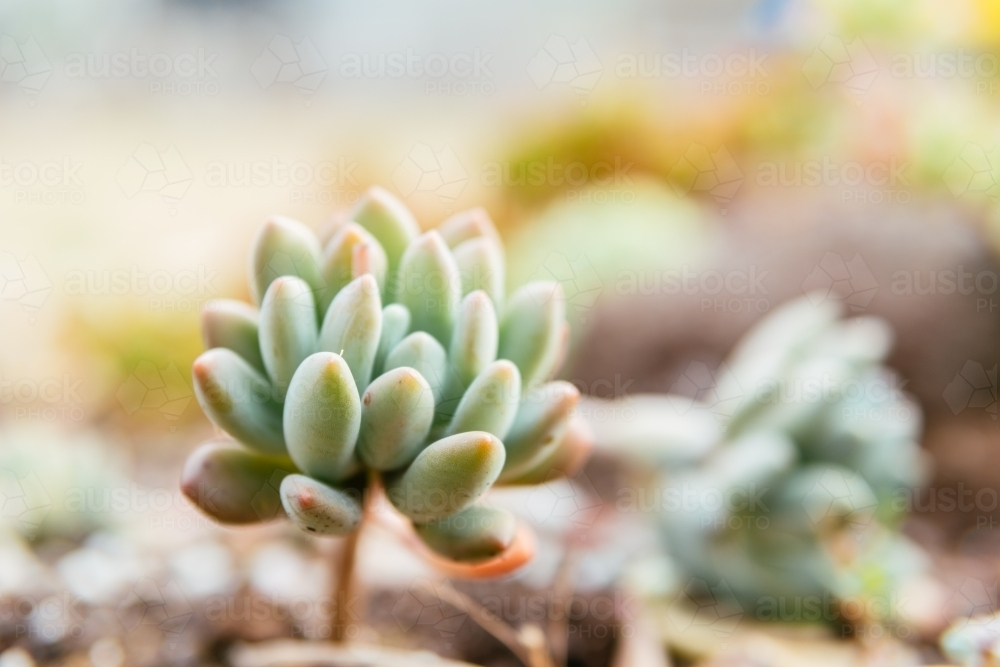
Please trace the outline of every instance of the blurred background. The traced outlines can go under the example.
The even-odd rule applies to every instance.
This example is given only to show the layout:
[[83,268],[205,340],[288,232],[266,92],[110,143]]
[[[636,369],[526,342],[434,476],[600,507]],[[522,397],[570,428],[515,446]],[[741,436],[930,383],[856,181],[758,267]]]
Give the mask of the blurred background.
[[[176,482],[184,455],[213,432],[194,399],[189,368],[202,349],[197,314],[210,298],[248,298],[245,257],[258,224],[274,212],[291,216],[320,232],[377,183],[400,197],[427,229],[464,208],[485,206],[507,244],[509,287],[540,278],[560,280],[568,297],[573,346],[562,376],[600,399],[650,391],[695,394],[750,325],[786,300],[807,294],[843,302],[848,314],[884,316],[897,337],[889,362],[923,412],[928,496],[915,504],[903,530],[931,556],[936,579],[925,583],[913,631],[884,665],[940,660],[932,638],[956,615],[996,611],[1000,564],[997,375],[1000,300],[996,254],[1000,233],[1000,7],[990,1],[725,0],[704,2],[388,3],[157,0],[73,2],[0,2],[0,491],[4,528],[0,551],[0,649],[0,664],[229,664],[233,641],[328,636],[329,620],[313,606],[327,543],[310,543],[280,525],[237,531],[218,528],[181,499]],[[431,622],[398,606],[427,568],[385,539],[365,576],[375,588],[365,639],[426,646],[476,663],[518,664],[483,647],[476,625],[442,608]],[[640,530],[600,529],[601,488],[575,489],[574,511],[558,514],[559,490],[542,499],[526,493],[509,500],[537,524],[586,521],[589,555],[578,569],[580,590],[608,591],[645,538]],[[576,664],[605,664],[615,637],[573,637]],[[544,586],[558,567],[558,551],[542,549],[537,563],[508,586]],[[240,616],[257,598],[292,612]],[[756,664],[782,664],[769,643]],[[856,659],[819,651],[833,665]]]

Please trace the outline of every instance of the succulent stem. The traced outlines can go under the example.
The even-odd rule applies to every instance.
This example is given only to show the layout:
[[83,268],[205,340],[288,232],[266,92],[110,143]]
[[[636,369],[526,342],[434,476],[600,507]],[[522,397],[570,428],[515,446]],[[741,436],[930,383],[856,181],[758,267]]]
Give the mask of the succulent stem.
[[381,489],[381,479],[377,470],[368,469],[368,483],[363,494],[363,507],[361,519],[356,529],[344,537],[341,549],[333,553],[333,579],[331,592],[335,603],[336,616],[331,633],[332,642],[343,643],[348,639],[348,633],[351,623],[351,603],[354,598],[361,599],[358,583],[354,573],[361,536],[374,511]]
[[364,525],[364,517],[357,529],[347,534],[343,539],[342,548],[333,554],[333,579],[332,590],[336,613],[335,621],[332,627],[331,640],[337,643],[346,642],[348,629],[350,624],[350,614],[349,609],[353,591],[353,582],[357,548],[361,531]]

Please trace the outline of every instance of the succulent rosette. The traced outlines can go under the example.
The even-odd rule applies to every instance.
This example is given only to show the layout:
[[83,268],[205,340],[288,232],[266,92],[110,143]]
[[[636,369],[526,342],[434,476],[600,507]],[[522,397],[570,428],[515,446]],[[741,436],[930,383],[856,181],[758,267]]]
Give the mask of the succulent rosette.
[[481,208],[454,215],[435,230],[422,232],[411,212],[385,189],[371,188],[324,244],[301,222],[276,216],[266,221],[256,237],[249,259],[250,291],[257,305],[229,300],[213,301],[203,311],[204,352],[193,364],[195,392],[205,414],[230,437],[207,442],[190,455],[182,476],[182,489],[202,510],[223,523],[253,523],[284,515],[302,529],[319,535],[345,535],[359,528],[367,492],[377,488],[430,551],[452,561],[476,563],[496,558],[512,548],[522,529],[510,512],[480,502],[492,485],[533,483],[572,469],[587,454],[588,438],[573,413],[580,394],[569,382],[550,381],[564,354],[567,335],[564,298],[558,282],[532,282],[505,298],[505,253],[493,224]]
[[[690,385],[695,397],[647,394],[628,397],[613,406],[595,401],[587,413],[626,415],[618,420],[592,419],[597,445],[617,454],[630,453],[645,464],[650,489],[622,496],[623,502],[654,513],[670,555],[685,575],[719,586],[761,620],[771,618],[770,600],[828,596],[837,599],[888,599],[908,578],[918,576],[926,566],[925,554],[898,530],[913,493],[925,478],[926,462],[919,445],[922,422],[920,407],[902,391],[903,382],[883,364],[892,347],[892,330],[883,319],[871,316],[844,318],[842,303],[811,293],[783,305],[756,323],[714,373],[699,366],[679,383]],[[860,619],[890,622],[897,609],[889,610],[882,619]]]

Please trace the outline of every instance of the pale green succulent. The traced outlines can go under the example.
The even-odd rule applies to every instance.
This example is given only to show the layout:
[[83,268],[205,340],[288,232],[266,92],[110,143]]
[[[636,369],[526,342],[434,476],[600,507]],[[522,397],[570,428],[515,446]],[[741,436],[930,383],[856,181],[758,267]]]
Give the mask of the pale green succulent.
[[347,534],[359,525],[367,470],[381,476],[389,501],[415,524],[417,534],[437,553],[459,560],[482,560],[503,551],[514,537],[514,519],[505,511],[476,503],[494,483],[527,483],[566,458],[565,448],[579,445],[567,432],[579,392],[567,382],[548,382],[560,362],[566,340],[565,305],[557,282],[534,282],[504,298],[504,252],[490,219],[479,209],[455,215],[435,230],[423,233],[406,207],[383,189],[372,188],[324,246],[301,222],[271,217],[258,234],[249,261],[250,288],[258,307],[227,300],[210,303],[202,316],[207,351],[194,362],[195,392],[206,415],[237,442],[208,442],[190,456],[183,475],[182,488],[203,510],[224,523],[253,523],[283,513],[304,530],[325,535]]
[[942,634],[939,643],[944,655],[955,663],[968,667],[989,667],[1000,664],[1000,614],[994,614],[958,619]]
[[715,586],[721,581],[747,613],[768,619],[770,601],[888,596],[901,581],[924,567],[924,554],[894,529],[907,507],[911,490],[923,481],[924,461],[919,445],[922,417],[919,407],[900,390],[902,383],[882,365],[891,347],[891,330],[879,317],[841,318],[841,304],[812,295],[789,302],[765,317],[744,337],[716,372],[694,367],[682,381],[696,396],[639,395],[589,413],[625,415],[617,420],[592,419],[597,444],[613,452],[632,452],[657,467],[643,496],[620,498],[623,510],[654,511],[669,552],[684,573]]

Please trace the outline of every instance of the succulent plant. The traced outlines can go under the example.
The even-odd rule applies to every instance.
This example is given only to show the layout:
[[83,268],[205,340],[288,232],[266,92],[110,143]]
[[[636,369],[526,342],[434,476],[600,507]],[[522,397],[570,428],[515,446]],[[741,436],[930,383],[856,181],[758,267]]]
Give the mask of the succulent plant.
[[1000,663],[1000,614],[991,614],[958,619],[942,634],[939,643],[943,653],[954,663],[968,667],[991,667]]
[[806,596],[838,599],[886,596],[903,580],[923,568],[924,554],[893,529],[908,506],[909,493],[923,479],[924,461],[918,444],[922,419],[920,409],[901,390],[902,383],[882,364],[891,348],[892,332],[883,320],[868,316],[842,319],[840,303],[808,295],[777,308],[746,334],[716,373],[697,366],[687,375],[695,398],[667,395],[637,395],[609,404],[597,401],[586,406],[598,446],[614,452],[629,452],[656,465],[643,492],[618,498],[626,510],[654,511],[668,551],[684,573],[715,586],[720,582],[745,609],[766,620],[773,611],[765,605],[784,596],[801,601]]
[[364,514],[362,497],[377,486],[430,550],[453,561],[480,562],[503,554],[519,532],[511,514],[479,502],[494,483],[515,484],[544,480],[553,468],[567,469],[587,447],[579,425],[570,425],[579,393],[570,383],[549,380],[559,365],[566,340],[565,304],[557,282],[530,282],[504,299],[504,252],[493,224],[480,208],[454,215],[435,230],[423,233],[406,207],[386,191],[372,187],[324,246],[306,226],[289,218],[271,217],[258,232],[249,261],[249,282],[256,306],[229,300],[211,302],[202,314],[206,351],[193,363],[195,393],[206,415],[231,438],[208,442],[190,455],[182,476],[183,491],[206,513],[225,523],[252,523],[284,515],[301,528],[319,535],[344,535],[356,530]]

